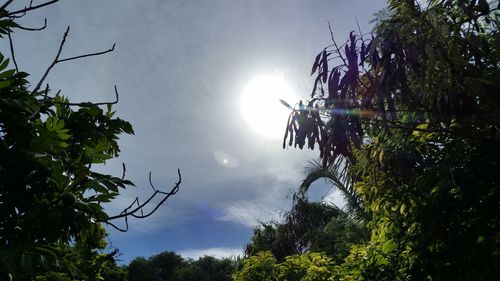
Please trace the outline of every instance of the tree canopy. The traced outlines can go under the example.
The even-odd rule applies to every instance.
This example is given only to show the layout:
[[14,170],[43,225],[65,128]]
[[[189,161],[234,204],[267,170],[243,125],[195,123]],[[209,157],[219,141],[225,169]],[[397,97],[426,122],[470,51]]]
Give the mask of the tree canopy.
[[[500,38],[498,28],[500,16],[498,1],[455,0],[391,1],[380,14],[372,34],[363,34],[360,30],[351,32],[346,42],[338,45],[332,33],[332,44],[318,54],[311,68],[315,81],[310,100],[299,102],[290,116],[283,144],[319,149],[323,167],[338,188],[360,202],[371,232],[370,241],[352,247],[349,255],[330,270],[329,280],[493,280],[500,275],[500,192],[499,187],[500,125]],[[243,275],[254,267],[256,260],[250,260],[237,275],[240,280],[266,280]],[[274,265],[275,261],[260,256],[259,262]],[[279,273],[269,273],[277,280],[282,280]],[[288,280],[306,280],[304,276]],[[312,176],[311,180],[323,176]]]
[[128,278],[129,281],[164,281],[168,280],[177,281],[230,281],[232,274],[236,268],[238,261],[234,259],[230,259],[226,258],[220,259],[208,256],[201,257],[196,260],[186,259],[173,252],[166,251],[161,253],[154,255],[147,259],[140,257],[136,258],[127,266]]
[[[11,33],[18,30],[43,30],[24,27],[16,23],[17,19],[35,10],[57,2],[51,1],[35,5],[31,2],[28,6],[20,10],[9,10],[12,0],[5,2],[0,8],[0,39],[10,40],[11,54],[10,60],[0,53],[0,275],[0,279],[13,278],[20,281],[41,272],[52,270],[77,271],[83,269],[66,263],[72,261],[73,251],[79,251],[82,259],[97,258],[95,250],[103,250],[99,241],[104,237],[102,223],[125,231],[128,227],[128,217],[144,218],[150,215],[166,200],[178,191],[181,178],[170,191],[162,191],[153,187],[154,193],[141,203],[138,198],[127,208],[117,215],[110,215],[105,211],[103,204],[114,200],[123,188],[134,184],[125,178],[125,165],[121,177],[96,172],[93,167],[118,156],[120,152],[118,141],[120,134],[134,134],[131,124],[118,117],[111,107],[118,102],[118,91],[115,85],[115,100],[110,102],[71,102],[59,92],[55,92],[44,82],[51,69],[60,63],[103,54],[113,51],[114,47],[105,51],[66,58],[60,56],[69,34],[69,26],[63,36],[57,54],[41,78],[35,83],[28,82],[29,74],[21,71],[16,61]],[[151,206],[152,211],[143,213],[144,206],[150,205],[152,197],[161,197],[158,204]],[[124,229],[116,224],[116,220],[123,220]],[[68,247],[79,247],[83,250],[68,250]],[[95,263],[93,271],[99,271]],[[74,264],[84,262],[78,259]]]

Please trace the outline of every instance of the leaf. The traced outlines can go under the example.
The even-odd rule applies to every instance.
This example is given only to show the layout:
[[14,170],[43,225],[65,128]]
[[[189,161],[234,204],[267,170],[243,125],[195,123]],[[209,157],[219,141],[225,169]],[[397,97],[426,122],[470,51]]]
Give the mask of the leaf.
[[319,83],[321,82],[321,76],[318,76],[315,81],[314,84],[313,91],[312,89],[311,97],[314,97],[315,95],[318,84]]
[[326,50],[323,51],[322,60],[322,79],[323,83],[325,83],[327,82],[328,74],[328,55],[326,51]]
[[[0,71],[4,70],[8,65],[9,63],[9,59],[7,59],[1,63],[0,66]],[[4,60],[3,59],[3,55],[1,59],[0,57],[0,61]]]
[[329,94],[328,98],[330,103],[334,103],[338,98],[338,91],[339,85],[340,73],[336,67],[331,73],[330,76],[328,83],[328,92]]
[[394,240],[390,239],[386,241],[382,244],[382,251],[385,253],[389,253],[393,251],[397,248],[397,244],[392,241]]
[[294,109],[287,103],[287,102],[282,99],[279,99],[279,100],[281,103],[282,104],[286,107],[292,110]]
[[316,71],[318,67],[320,59],[322,55],[322,53],[319,53],[316,57],[312,67],[311,74],[309,75],[313,75]]
[[6,88],[10,86],[12,82],[13,81],[7,80],[3,80],[5,81],[0,81],[0,89]]
[[16,70],[14,69],[10,69],[12,70],[8,70],[2,73],[0,73],[0,79],[6,79],[11,78],[14,74]]

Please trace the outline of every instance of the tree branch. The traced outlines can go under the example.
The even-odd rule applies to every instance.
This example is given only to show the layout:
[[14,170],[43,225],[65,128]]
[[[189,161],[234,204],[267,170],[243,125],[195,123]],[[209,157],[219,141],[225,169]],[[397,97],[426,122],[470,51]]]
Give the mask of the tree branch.
[[42,27],[36,28],[31,28],[25,27],[18,25],[17,24],[17,28],[24,30],[31,31],[39,31],[44,30],[47,26],[47,20],[45,17],[44,21],[44,25]]
[[4,9],[13,2],[13,0],[9,0],[3,4],[0,8],[0,9]]
[[35,93],[38,91],[41,86],[43,82],[46,78],[52,68],[56,65],[63,48],[70,29],[70,26],[68,26],[64,34],[57,53],[53,61],[49,67],[47,69],[38,83],[32,92]]
[[[30,1],[30,6],[20,10],[8,13],[7,16],[9,17],[18,14],[24,14],[29,11],[35,10],[55,3],[59,1],[60,0],[54,0],[44,3],[34,6],[33,7],[31,2]],[[8,5],[9,3],[13,1],[8,1],[4,6]],[[3,5],[2,8],[4,8]]]
[[73,57],[62,59],[57,61],[58,63],[61,62],[73,60],[86,57],[102,55],[110,52],[114,51],[114,49],[116,45],[116,44],[117,43],[113,44],[112,48],[109,49],[104,51],[92,53],[81,55]]
[[333,32],[329,20],[328,22],[328,26],[333,44],[336,49],[337,52],[339,56],[343,62],[345,66],[349,66],[348,65],[345,59],[342,55],[340,49],[337,44],[334,38]]
[[9,43],[12,59],[13,62],[15,66],[16,72],[20,72],[19,71],[18,65],[16,60],[15,55],[13,44],[13,41],[11,36],[11,32],[9,30],[8,35]]
[[91,102],[81,102],[77,103],[63,102],[53,101],[52,99],[52,103],[57,104],[72,106],[76,106],[83,107],[105,105],[110,105],[117,104],[119,101],[119,96],[116,84],[114,87],[115,95],[115,100],[111,102],[101,102],[97,103]]
[[[104,221],[100,221],[111,226],[117,230],[122,232],[126,232],[129,228],[128,223],[128,218],[131,217],[142,219],[150,216],[157,211],[160,206],[163,205],[166,200],[177,193],[180,187],[182,180],[180,169],[178,169],[178,180],[173,187],[169,192],[165,192],[158,189],[154,186],[151,180],[151,172],[149,175],[149,182],[151,187],[154,191],[147,200],[142,203],[139,202],[139,198],[137,197],[133,200],[131,204],[127,207],[119,214],[114,216],[109,217]],[[164,195],[162,199],[156,204],[152,210],[144,214],[144,208],[159,194]],[[117,226],[113,223],[111,221],[124,218],[125,220],[125,227],[123,228]],[[136,205],[136,207],[133,206]]]
[[[108,53],[114,51],[115,45],[117,44],[113,44],[112,48],[101,52],[91,53],[73,57],[63,59],[59,59],[60,56],[65,43],[69,33],[70,27],[68,26],[64,34],[62,39],[57,53],[54,59],[43,75],[42,77],[32,92],[35,93],[39,90],[42,84],[48,75],[51,70],[56,64],[61,62],[73,60],[86,57],[95,56],[96,56]],[[116,88],[115,86],[115,90],[117,97],[118,95],[116,91]],[[110,104],[108,103],[102,103],[105,104]]]

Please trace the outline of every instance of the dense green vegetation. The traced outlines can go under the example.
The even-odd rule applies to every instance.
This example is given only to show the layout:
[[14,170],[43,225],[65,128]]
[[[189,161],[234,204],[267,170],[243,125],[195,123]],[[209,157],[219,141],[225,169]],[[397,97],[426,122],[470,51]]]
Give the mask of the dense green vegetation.
[[163,252],[146,259],[141,257],[133,259],[127,268],[129,281],[162,281],[166,280],[177,281],[227,281],[231,280],[232,274],[236,268],[238,261],[234,259],[218,259],[208,256],[202,257],[197,260],[185,260],[180,256],[172,252]]
[[[18,10],[8,10],[13,1],[8,0],[0,8],[0,37],[11,42],[11,59],[0,53],[0,280],[91,280],[102,280],[106,276],[113,281],[112,275],[117,275],[116,280],[120,280],[114,259],[116,252],[106,248],[104,224],[120,229],[116,224],[117,219],[127,229],[129,216],[144,218],[152,214],[141,212],[150,200],[132,205],[114,217],[105,212],[103,204],[114,200],[119,194],[119,190],[134,184],[125,178],[125,165],[121,177],[94,172],[93,166],[118,156],[120,150],[117,142],[119,134],[133,134],[132,126],[128,122],[116,117],[112,107],[118,100],[118,92],[115,86],[116,101],[99,103],[72,103],[58,92],[54,94],[48,84],[44,86],[44,81],[52,68],[60,63],[111,52],[113,48],[102,52],[67,58],[59,57],[69,34],[69,26],[62,39],[56,56],[40,80],[32,85],[27,79],[29,75],[19,70],[14,56],[11,33],[17,30],[28,29],[17,24],[15,20],[56,1],[34,4],[32,0],[28,7]],[[154,210],[178,190],[181,178],[170,192],[155,190],[151,197],[162,197]]]
[[286,214],[281,222],[276,222],[262,223],[254,229],[254,233],[251,239],[252,241],[246,246],[245,253],[248,256],[258,255],[259,252],[270,251],[274,257],[278,261],[282,262],[289,256],[310,252],[322,252],[328,255],[334,261],[341,262],[347,255],[352,245],[368,240],[369,234],[367,229],[362,220],[356,219],[335,206],[322,203],[314,203],[308,202],[307,198],[301,197],[296,197],[292,210]]
[[[336,42],[318,55],[311,71],[317,78],[310,102],[301,102],[291,115],[285,140],[301,148],[319,146],[324,168],[337,186],[350,198],[356,199],[363,208],[371,236],[369,241],[352,247],[349,255],[340,264],[325,263],[319,258],[313,268],[303,261],[302,266],[327,271],[322,280],[493,280],[500,275],[500,179],[499,175],[500,119],[500,47],[498,2],[433,0],[422,3],[407,1],[389,1],[389,8],[383,12],[371,37],[352,32],[347,42],[339,46]],[[314,280],[305,273],[289,279],[271,255],[263,253],[244,261],[243,269],[235,275],[238,280]],[[262,268],[256,278],[255,267]]]
[[[111,221],[129,216],[148,217],[140,212],[142,205],[116,216],[108,215],[101,205],[119,196],[119,189],[133,184],[124,178],[94,172],[91,166],[119,156],[118,134],[133,134],[132,125],[115,116],[111,106],[117,102],[93,103],[72,103],[43,84],[45,76],[30,90],[27,73],[20,71],[3,54],[0,58],[0,280],[72,281],[77,280],[128,280],[132,281],[201,280],[493,280],[500,275],[500,95],[500,69],[499,2],[482,0],[430,0],[426,2],[410,0],[389,0],[387,9],[380,13],[374,31],[369,35],[352,31],[344,44],[333,43],[318,54],[311,70],[316,79],[310,101],[301,101],[290,116],[283,145],[319,147],[321,163],[306,178],[294,198],[293,208],[281,221],[263,223],[256,227],[243,260],[217,259],[210,257],[187,261],[173,252],[164,252],[146,259],[141,257],[122,267],[116,265],[115,252],[107,249],[104,224],[116,227]],[[326,178],[345,195],[349,207],[345,210],[307,200],[307,189],[317,178]],[[7,37],[20,26],[13,20],[38,6],[18,11],[7,11],[11,0],[0,6],[0,36]],[[46,74],[58,63],[76,58],[58,58],[69,31],[63,37],[58,54]],[[171,192],[159,193],[156,189],[152,196],[165,195],[162,202],[178,190],[180,180]]]

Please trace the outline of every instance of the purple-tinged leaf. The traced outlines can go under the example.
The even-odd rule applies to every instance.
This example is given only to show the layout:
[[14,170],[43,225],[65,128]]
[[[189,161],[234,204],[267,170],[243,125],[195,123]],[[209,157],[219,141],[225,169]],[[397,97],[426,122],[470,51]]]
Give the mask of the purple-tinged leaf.
[[319,65],[319,62],[323,53],[324,52],[322,52],[318,54],[315,59],[314,63],[312,67],[311,74],[309,75],[313,75],[316,71]]
[[312,89],[311,97],[314,97],[315,95],[318,83],[321,83],[321,76],[318,76],[315,81],[314,84],[313,91]]
[[339,85],[340,73],[338,70],[338,68],[335,68],[331,73],[329,78],[328,85],[328,90],[329,94],[328,99],[331,101],[338,99],[338,91]]
[[279,100],[281,103],[282,104],[286,107],[292,110],[294,109],[287,103],[287,102],[282,99],[279,99]]
[[326,50],[324,50],[322,56],[322,79],[323,83],[325,83],[327,82],[328,74],[328,56]]

